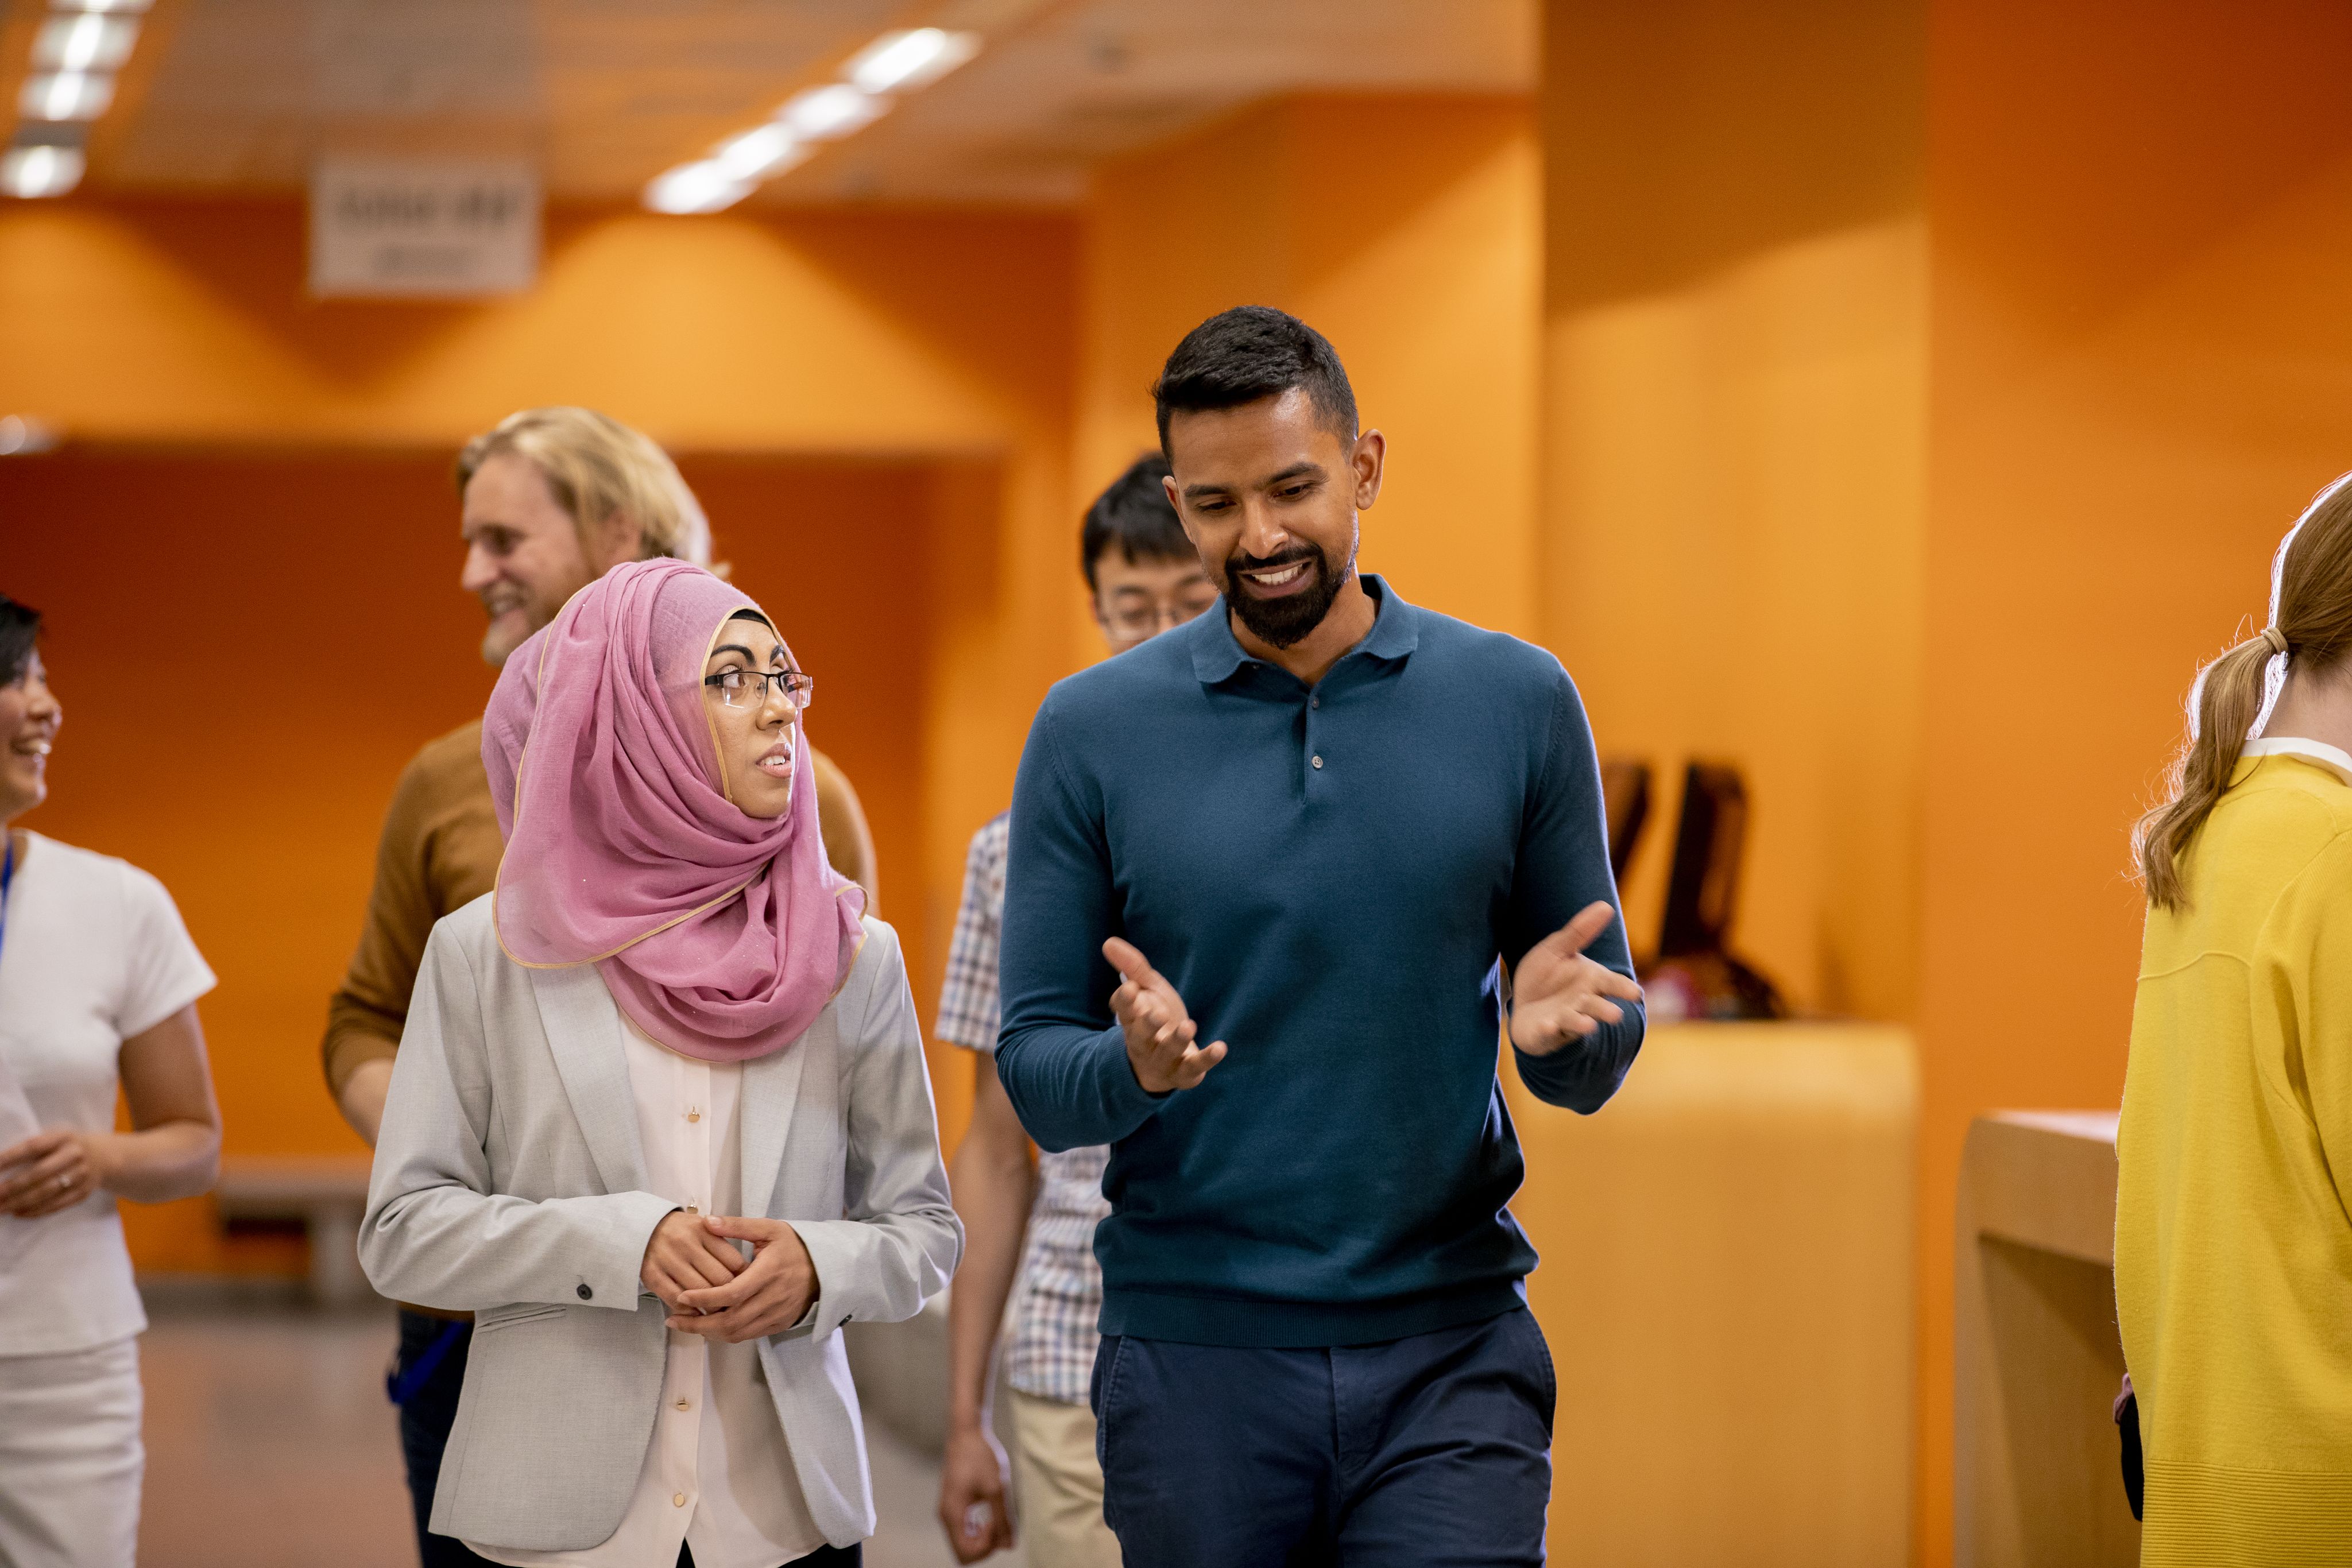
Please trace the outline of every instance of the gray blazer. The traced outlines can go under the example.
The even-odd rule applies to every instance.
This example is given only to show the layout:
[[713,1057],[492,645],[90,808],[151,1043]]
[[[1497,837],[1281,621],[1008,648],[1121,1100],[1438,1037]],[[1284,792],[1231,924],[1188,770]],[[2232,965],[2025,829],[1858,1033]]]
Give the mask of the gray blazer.
[[[503,1548],[576,1551],[605,1541],[618,1526],[656,1428],[666,1354],[665,1311],[638,1279],[651,1231],[676,1205],[647,1191],[618,1010],[595,968],[527,969],[501,953],[486,894],[437,923],[430,936],[392,1079],[358,1250],[369,1281],[388,1298],[478,1314],[466,1376],[431,1514],[434,1531]],[[790,1221],[807,1247],[821,1284],[813,1321],[759,1342],[759,1355],[811,1514],[829,1542],[845,1547],[870,1534],[876,1522],[858,1403],[838,1328],[844,1322],[906,1320],[948,1283],[963,1243],[945,1178],[919,1027],[895,931],[870,918],[852,975],[796,1044],[745,1065],[740,1105],[744,1213]]]

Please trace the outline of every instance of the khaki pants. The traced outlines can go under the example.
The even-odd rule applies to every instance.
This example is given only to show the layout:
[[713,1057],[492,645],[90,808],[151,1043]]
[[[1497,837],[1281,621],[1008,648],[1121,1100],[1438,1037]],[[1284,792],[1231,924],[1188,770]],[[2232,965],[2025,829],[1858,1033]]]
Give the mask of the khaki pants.
[[1087,1405],[1066,1405],[1009,1389],[1015,1434],[1014,1475],[1018,1538],[1031,1568],[1119,1568],[1120,1551],[1103,1517],[1103,1480],[1096,1452],[1096,1420]]

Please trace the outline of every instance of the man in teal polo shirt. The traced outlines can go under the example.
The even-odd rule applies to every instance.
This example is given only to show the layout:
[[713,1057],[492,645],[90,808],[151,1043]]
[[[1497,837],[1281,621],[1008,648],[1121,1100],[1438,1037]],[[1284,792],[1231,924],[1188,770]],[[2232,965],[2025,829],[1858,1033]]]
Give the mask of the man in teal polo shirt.
[[1046,1150],[1107,1143],[1111,1214],[1097,1233],[1106,1284],[1094,1388],[1108,1520],[1131,1566],[1247,1561],[1514,1564],[1541,1562],[1553,1396],[1549,1359],[1523,1297],[1535,1253],[1506,1207],[1524,1171],[1495,1071],[1497,1031],[1507,1022],[1522,1081],[1543,1100],[1590,1113],[1611,1097],[1639,1048],[1643,1022],[1611,878],[1594,745],[1576,690],[1550,653],[1408,604],[1388,583],[1357,573],[1358,514],[1378,497],[1385,441],[1359,426],[1344,368],[1319,333],[1279,311],[1246,307],[1211,319],[1178,345],[1156,390],[1170,494],[1224,605],[1052,689],[1032,728],[1014,792],[1004,927],[999,1075],[1024,1125]]

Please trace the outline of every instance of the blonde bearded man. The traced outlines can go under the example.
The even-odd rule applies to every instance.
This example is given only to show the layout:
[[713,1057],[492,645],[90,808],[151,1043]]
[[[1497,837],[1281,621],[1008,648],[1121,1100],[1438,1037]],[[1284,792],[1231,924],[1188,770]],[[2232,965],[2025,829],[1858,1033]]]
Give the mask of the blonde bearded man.
[[[593,410],[559,406],[521,411],[467,444],[456,464],[467,552],[459,583],[489,614],[480,651],[493,667],[555,615],[573,592],[624,561],[669,556],[709,566],[711,534],[701,509],[667,454],[646,436]],[[342,986],[332,998],[322,1051],[327,1082],[347,1121],[373,1145],[423,951],[435,922],[491,889],[502,848],[482,758],[478,717],[424,747],[400,777],[385,820],[362,934]],[[467,1318],[402,1307],[400,1354],[386,1387],[397,1406],[423,1568],[484,1562],[457,1541],[427,1531],[433,1493],[463,1378],[471,1328]],[[823,837],[831,864],[866,888],[871,910],[877,884],[872,841],[856,794],[841,769],[812,747]]]

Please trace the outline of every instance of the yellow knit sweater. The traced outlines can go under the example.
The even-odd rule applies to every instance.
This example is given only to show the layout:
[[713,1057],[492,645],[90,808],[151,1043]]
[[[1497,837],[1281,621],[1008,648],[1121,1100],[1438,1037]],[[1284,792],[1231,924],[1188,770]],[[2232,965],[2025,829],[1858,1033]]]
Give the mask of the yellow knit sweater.
[[2143,1564],[2308,1564],[2352,1562],[2352,789],[2325,749],[2289,741],[2313,754],[2248,757],[2188,852],[2183,867],[2191,903],[2183,912],[2151,911],[2146,925],[2119,1137],[2115,1280],[2123,1346],[2139,1400],[2147,1478]]

